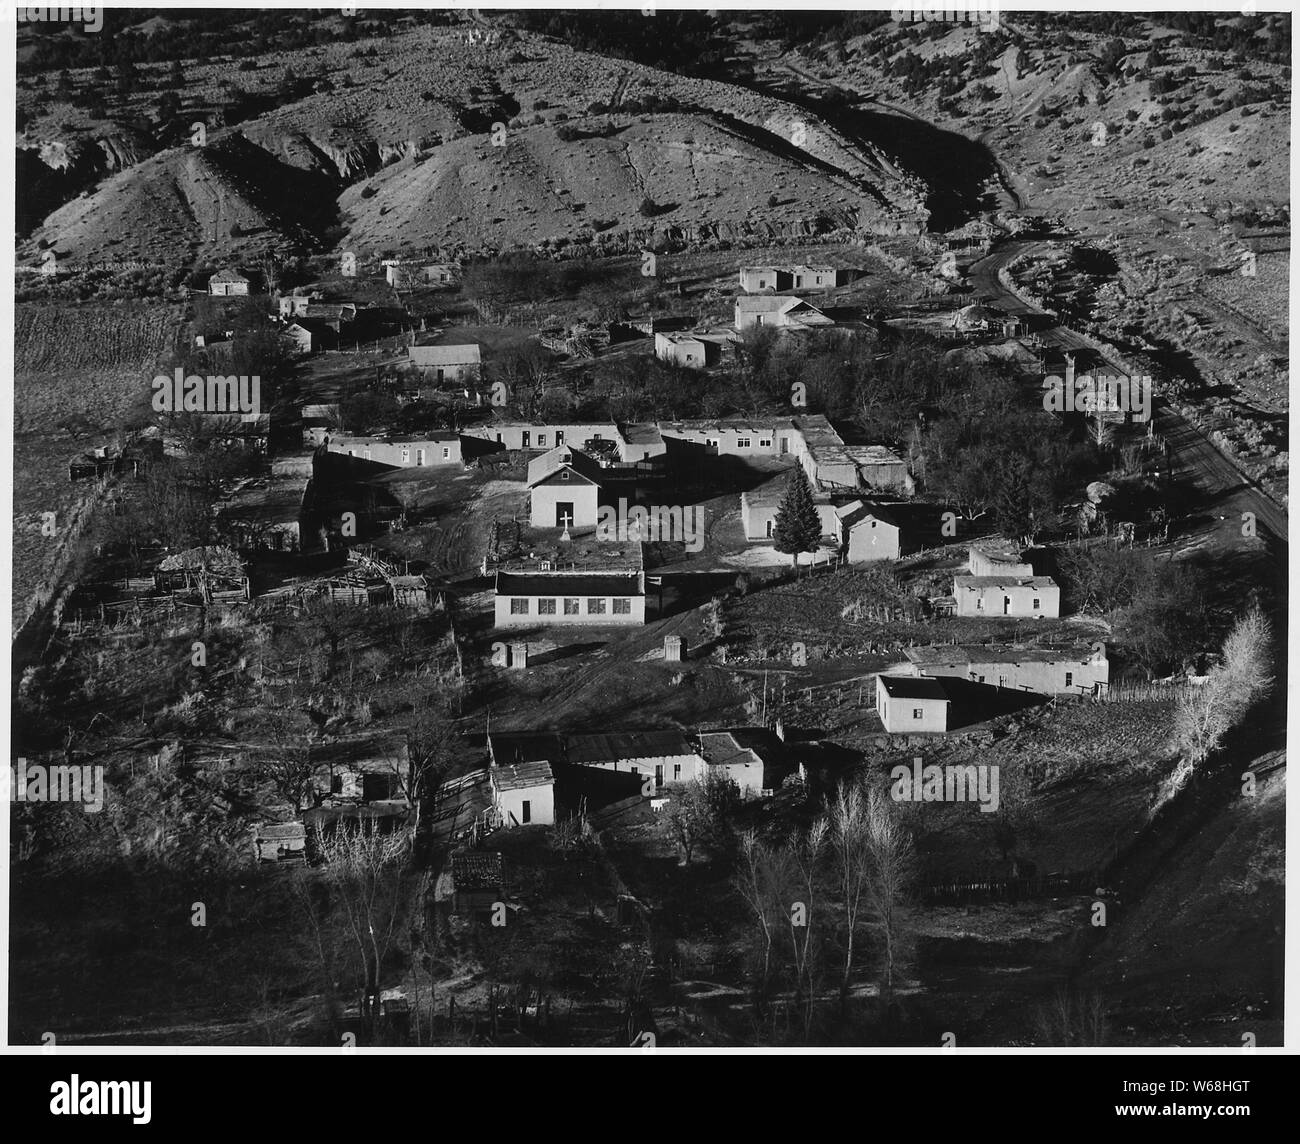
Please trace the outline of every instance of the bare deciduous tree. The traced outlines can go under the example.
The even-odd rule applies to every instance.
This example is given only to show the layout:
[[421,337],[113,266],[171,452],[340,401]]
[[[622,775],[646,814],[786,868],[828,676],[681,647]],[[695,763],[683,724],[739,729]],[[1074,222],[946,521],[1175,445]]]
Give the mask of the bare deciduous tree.
[[790,861],[788,853],[781,848],[771,846],[759,839],[756,831],[750,829],[741,834],[738,867],[734,880],[737,888],[753,915],[759,934],[762,953],[762,968],[756,991],[756,999],[761,1017],[772,978],[774,948],[783,916],[788,914],[791,894]]
[[[818,942],[814,926],[821,864],[827,843],[828,825],[824,818],[819,818],[805,831],[793,831],[788,846],[792,867],[792,879],[797,897],[787,912],[795,974],[795,1002],[803,1006],[805,1042],[809,1038],[816,997],[817,977],[815,970]],[[795,906],[803,906],[802,911],[796,911]]]
[[873,787],[868,790],[866,802],[866,835],[871,867],[868,889],[869,904],[883,945],[882,954],[885,995],[892,993],[895,974],[906,952],[906,894],[916,874],[917,863],[911,836],[904,826],[896,807],[884,789]]
[[324,864],[322,869],[360,963],[363,991],[361,1010],[373,1039],[378,1027],[382,966],[412,905],[406,860],[409,848],[409,837],[402,832],[384,833],[372,821],[362,821],[356,829],[336,828],[332,833],[317,833],[317,845]]
[[871,852],[869,847],[867,802],[861,787],[847,783],[840,787],[828,807],[828,836],[841,902],[845,940],[844,964],[841,982],[841,1000],[847,999],[852,973],[856,934],[871,875]]
[[1222,662],[1212,668],[1204,684],[1186,689],[1175,710],[1174,737],[1182,756],[1157,805],[1176,794],[1219,746],[1227,732],[1239,722],[1253,703],[1267,693],[1273,681],[1269,671],[1271,653],[1271,624],[1257,607],[1251,609],[1237,620],[1224,642]]

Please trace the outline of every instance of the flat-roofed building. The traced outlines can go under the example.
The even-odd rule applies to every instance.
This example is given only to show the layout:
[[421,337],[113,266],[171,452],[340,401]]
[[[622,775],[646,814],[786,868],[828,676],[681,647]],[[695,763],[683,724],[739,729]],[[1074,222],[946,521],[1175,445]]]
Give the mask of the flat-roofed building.
[[462,344],[439,344],[411,345],[408,350],[409,364],[423,371],[427,378],[436,383],[462,383],[478,379],[482,365],[481,347],[476,341]]
[[744,267],[739,270],[739,282],[741,289],[748,293],[766,290],[815,290],[830,289],[837,285],[838,277],[835,268],[823,265],[787,265]]
[[1060,616],[1060,588],[1051,577],[1021,576],[1000,574],[984,576],[955,575],[953,594],[956,603],[955,612],[957,616],[983,617],[1055,618]]
[[886,731],[890,733],[938,733],[947,732],[951,705],[951,700],[942,680],[928,677],[911,675],[888,675],[883,673],[877,676],[876,709]]
[[398,468],[417,468],[459,465],[464,462],[459,434],[448,432],[432,432],[417,436],[395,435],[371,436],[356,436],[338,433],[328,436],[327,452],[342,454]]
[[570,572],[522,574],[499,571],[496,576],[494,605],[495,625],[498,629],[531,626],[632,626],[644,624],[646,606],[644,574],[639,572]]
[[915,674],[932,678],[957,678],[976,683],[1044,694],[1098,694],[1109,686],[1109,664],[1104,644],[1089,648],[994,648],[982,646],[946,645],[908,648],[905,652]]

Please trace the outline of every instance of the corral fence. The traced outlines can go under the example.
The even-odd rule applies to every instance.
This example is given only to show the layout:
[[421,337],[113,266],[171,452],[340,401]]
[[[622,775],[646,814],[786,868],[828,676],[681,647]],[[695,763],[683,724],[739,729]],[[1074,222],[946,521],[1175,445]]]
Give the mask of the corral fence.
[[959,905],[974,901],[1004,901],[1009,902],[1070,894],[1092,893],[1104,884],[1103,876],[1096,870],[1080,872],[991,879],[964,879],[930,882],[918,888],[917,897],[927,905],[942,904]]

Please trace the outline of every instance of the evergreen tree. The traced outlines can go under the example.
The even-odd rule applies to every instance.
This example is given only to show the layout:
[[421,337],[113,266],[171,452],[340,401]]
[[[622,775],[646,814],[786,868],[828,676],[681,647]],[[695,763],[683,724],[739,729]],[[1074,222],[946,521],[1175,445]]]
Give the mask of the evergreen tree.
[[797,568],[798,556],[804,552],[815,553],[819,546],[822,530],[819,516],[813,501],[812,489],[802,466],[796,466],[792,471],[782,500],[777,510],[773,531],[774,546],[778,551],[792,556],[792,565]]

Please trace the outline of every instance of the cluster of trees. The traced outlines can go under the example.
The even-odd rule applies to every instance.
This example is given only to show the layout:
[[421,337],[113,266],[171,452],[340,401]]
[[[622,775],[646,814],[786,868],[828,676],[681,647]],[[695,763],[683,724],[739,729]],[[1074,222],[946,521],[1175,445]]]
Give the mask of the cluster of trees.
[[139,30],[139,10],[101,8],[104,29],[97,35],[65,35],[66,25],[55,22],[25,25],[31,34],[32,52],[18,62],[19,75],[36,74],[64,67],[85,67],[122,62],[141,64],[186,60],[238,59],[340,42],[350,42],[392,32],[395,19],[413,26],[450,24],[455,17],[447,11],[417,10],[368,17],[364,10],[353,17],[307,9],[264,9],[253,12],[224,9],[176,9],[147,32]]
[[684,74],[715,64],[721,57],[721,45],[717,42],[718,20],[706,11],[656,9],[652,16],[633,9],[618,11],[576,11],[529,9],[512,13],[512,19],[524,29],[554,37],[580,50],[632,60],[638,63]]
[[632,265],[618,266],[605,261],[579,260],[557,261],[540,258],[528,252],[513,251],[494,258],[465,263],[462,273],[462,290],[466,297],[491,303],[536,302],[562,297],[571,298],[580,294],[598,299],[603,297],[622,306],[629,295],[644,287],[644,280]]
[[1223,643],[1221,661],[1213,667],[1202,685],[1188,689],[1180,699],[1175,715],[1175,739],[1181,754],[1180,764],[1171,778],[1168,794],[1176,793],[1206,762],[1221,745],[1230,730],[1241,723],[1254,704],[1268,694],[1272,686],[1272,635],[1270,622],[1258,607],[1253,607],[1238,619]]
[[1058,568],[1064,591],[1077,610],[1105,617],[1134,663],[1151,675],[1189,665],[1203,650],[1208,615],[1207,587],[1204,574],[1197,565],[1154,556],[1150,551],[1100,544],[1083,547],[1065,547],[1058,554]]
[[753,980],[755,1004],[761,1018],[777,990],[787,990],[803,1021],[805,1041],[809,1038],[830,949],[839,943],[839,995],[844,1004],[863,958],[862,937],[868,933],[882,994],[887,1000],[913,955],[907,900],[920,868],[912,838],[884,787],[847,783],[828,801],[824,813],[805,829],[796,829],[783,839],[765,840],[752,830],[742,835],[734,884],[754,923],[757,948]]
[[1062,503],[1078,490],[1092,458],[1088,447],[1071,441],[1053,417],[1040,408],[1024,406],[1014,382],[993,372],[976,372],[961,396],[960,410],[928,420],[925,433],[919,432],[913,462],[920,467],[927,488],[955,504],[963,516],[977,518],[986,515],[999,531],[1031,543],[1041,533],[1059,526]]

